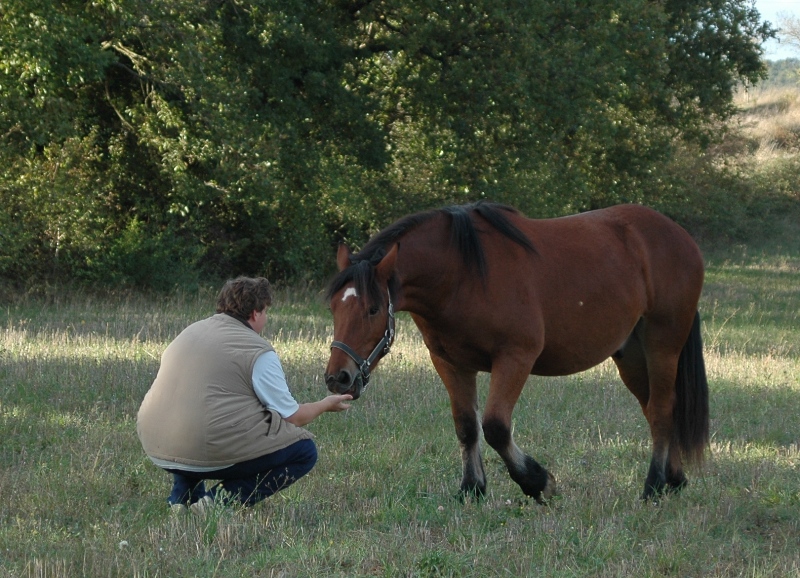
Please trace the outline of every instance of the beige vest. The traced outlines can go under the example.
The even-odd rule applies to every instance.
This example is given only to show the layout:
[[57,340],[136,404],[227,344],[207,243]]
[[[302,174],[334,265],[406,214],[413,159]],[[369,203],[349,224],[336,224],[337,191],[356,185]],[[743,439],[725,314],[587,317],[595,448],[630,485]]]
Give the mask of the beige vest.
[[282,449],[297,441],[313,437],[309,432],[286,421],[276,412],[265,408],[254,392],[251,372],[258,356],[273,349],[269,343],[240,321],[225,314],[217,314],[188,326],[164,351],[157,376],[140,407],[137,420],[137,432],[145,452],[149,457],[203,467],[221,467],[259,457]]

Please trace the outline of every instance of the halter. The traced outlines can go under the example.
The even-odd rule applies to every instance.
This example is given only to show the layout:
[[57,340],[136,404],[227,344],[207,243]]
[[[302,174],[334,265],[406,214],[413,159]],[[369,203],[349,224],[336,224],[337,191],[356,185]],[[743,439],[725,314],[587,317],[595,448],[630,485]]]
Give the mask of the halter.
[[362,381],[362,391],[366,390],[370,376],[370,368],[379,356],[388,354],[394,340],[395,332],[395,319],[394,310],[390,294],[387,289],[388,303],[388,307],[387,326],[383,336],[377,344],[368,358],[364,359],[350,347],[345,343],[338,341],[333,341],[330,348],[337,348],[343,351],[355,362],[358,367]]

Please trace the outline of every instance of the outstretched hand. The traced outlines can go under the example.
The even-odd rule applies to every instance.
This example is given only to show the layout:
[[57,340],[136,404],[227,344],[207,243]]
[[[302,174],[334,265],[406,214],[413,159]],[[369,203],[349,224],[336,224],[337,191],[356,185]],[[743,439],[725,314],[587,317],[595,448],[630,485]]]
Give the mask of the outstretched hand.
[[330,404],[328,409],[325,411],[333,412],[337,412],[344,411],[350,408],[350,404],[346,403],[348,401],[353,399],[353,396],[349,394],[336,394],[328,396],[324,400]]
[[315,402],[310,403],[300,404],[299,409],[292,415],[286,418],[287,421],[297,426],[303,426],[309,423],[315,419],[320,415],[327,412],[339,412],[347,410],[351,406],[345,402],[353,399],[351,394],[341,394],[339,395],[330,395]]

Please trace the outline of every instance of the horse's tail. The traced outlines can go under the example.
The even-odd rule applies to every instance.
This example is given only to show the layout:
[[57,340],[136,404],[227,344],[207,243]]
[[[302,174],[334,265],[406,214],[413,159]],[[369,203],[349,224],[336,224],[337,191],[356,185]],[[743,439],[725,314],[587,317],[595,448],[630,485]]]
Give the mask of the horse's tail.
[[708,388],[704,361],[700,328],[700,315],[696,313],[691,331],[680,355],[676,380],[676,402],[673,414],[674,426],[674,438],[685,460],[690,463],[702,463],[709,443],[709,411]]

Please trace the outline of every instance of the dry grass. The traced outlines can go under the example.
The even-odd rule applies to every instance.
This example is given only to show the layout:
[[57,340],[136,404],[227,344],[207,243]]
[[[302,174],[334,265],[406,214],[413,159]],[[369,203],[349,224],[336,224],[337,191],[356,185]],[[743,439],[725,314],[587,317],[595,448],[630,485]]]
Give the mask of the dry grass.
[[766,162],[779,158],[800,154],[800,89],[794,88],[780,88],[782,89],[756,90],[740,93],[735,101],[742,111],[738,117],[738,125],[742,135],[748,144],[748,153],[752,155],[757,162]]
[[[185,325],[212,312],[213,293],[154,299],[132,296],[97,298],[76,294],[16,299],[0,312],[0,578],[82,576],[257,576],[281,578],[312,576],[511,576],[656,578],[669,576],[784,577],[800,575],[800,272],[800,227],[785,209],[800,200],[796,158],[800,155],[797,93],[752,94],[744,101],[737,143],[728,150],[769,203],[734,214],[730,222],[749,229],[746,217],[758,211],[774,232],[759,243],[728,243],[707,253],[708,271],[701,309],[711,394],[711,456],[704,469],[689,472],[691,485],[679,496],[669,496],[656,505],[638,501],[649,457],[649,433],[640,409],[608,362],[580,375],[553,379],[531,378],[514,413],[515,440],[556,474],[561,494],[546,509],[524,498],[494,453],[485,451],[489,491],[485,502],[462,504],[452,499],[459,482],[460,464],[447,396],[431,366],[425,347],[407,315],[399,315],[397,345],[375,374],[369,391],[348,413],[324,416],[312,424],[321,455],[317,467],[296,485],[249,511],[214,510],[207,518],[171,516],[165,504],[169,478],[146,460],[135,434],[135,412],[158,367],[160,352]],[[299,400],[307,402],[325,394],[321,379],[332,331],[330,316],[312,290],[285,289],[278,294],[268,329]],[[725,191],[717,208],[734,204]],[[481,397],[486,396],[487,378],[481,377]]]
[[[309,477],[250,511],[217,510],[205,518],[171,516],[165,505],[169,477],[148,462],[135,438],[135,413],[157,367],[159,353],[185,324],[210,312],[210,294],[193,299],[93,300],[77,295],[46,302],[24,299],[0,313],[0,576],[271,576],[496,576],[741,577],[796,576],[800,570],[799,473],[800,344],[800,251],[712,256],[702,308],[712,403],[712,453],[704,470],[690,472],[691,484],[680,496],[670,496],[656,506],[638,501],[649,455],[649,435],[642,413],[609,362],[581,375],[554,379],[532,378],[515,411],[515,439],[557,475],[561,495],[546,509],[524,498],[495,454],[485,450],[489,492],[485,502],[460,504],[452,498],[459,484],[460,464],[447,398],[409,317],[400,315],[397,347],[376,372],[370,391],[347,413],[324,416],[313,424],[321,459]],[[325,393],[319,378],[331,335],[330,316],[312,293],[282,293],[270,318],[274,339],[298,397],[305,402]],[[481,397],[486,395],[487,380],[482,376]]]

